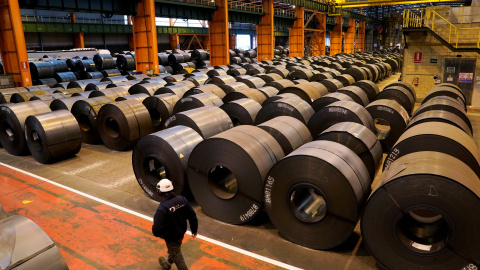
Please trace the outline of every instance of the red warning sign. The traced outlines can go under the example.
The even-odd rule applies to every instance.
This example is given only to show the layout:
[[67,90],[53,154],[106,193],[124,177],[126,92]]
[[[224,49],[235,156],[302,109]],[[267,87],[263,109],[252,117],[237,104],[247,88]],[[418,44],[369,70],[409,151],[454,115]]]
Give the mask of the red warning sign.
[[21,64],[21,71],[24,72],[28,72],[29,70],[29,66],[27,61],[22,61]]
[[421,63],[422,61],[422,52],[415,52],[414,57],[414,63]]

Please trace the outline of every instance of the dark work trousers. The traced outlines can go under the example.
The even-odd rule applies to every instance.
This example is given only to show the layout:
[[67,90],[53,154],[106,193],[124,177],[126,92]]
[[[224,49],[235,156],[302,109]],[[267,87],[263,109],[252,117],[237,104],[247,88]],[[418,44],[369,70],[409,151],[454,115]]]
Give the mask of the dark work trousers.
[[188,270],[188,268],[185,263],[181,250],[181,247],[183,238],[179,240],[172,242],[166,242],[167,247],[168,251],[168,263],[172,264],[175,263],[178,269],[179,270]]

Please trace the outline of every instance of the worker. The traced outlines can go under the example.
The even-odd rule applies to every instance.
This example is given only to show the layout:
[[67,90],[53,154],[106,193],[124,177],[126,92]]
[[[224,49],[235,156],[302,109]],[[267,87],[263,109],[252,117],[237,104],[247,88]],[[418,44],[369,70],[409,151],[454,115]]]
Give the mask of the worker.
[[174,262],[178,269],[181,270],[188,269],[184,260],[181,250],[182,241],[187,228],[187,219],[189,222],[193,238],[197,237],[198,221],[195,212],[185,197],[175,194],[173,185],[171,181],[167,179],[163,179],[157,183],[156,187],[158,195],[162,198],[162,200],[155,214],[152,229],[153,236],[159,237],[165,240],[168,251],[168,260],[161,256],[158,260],[163,269],[169,269]]

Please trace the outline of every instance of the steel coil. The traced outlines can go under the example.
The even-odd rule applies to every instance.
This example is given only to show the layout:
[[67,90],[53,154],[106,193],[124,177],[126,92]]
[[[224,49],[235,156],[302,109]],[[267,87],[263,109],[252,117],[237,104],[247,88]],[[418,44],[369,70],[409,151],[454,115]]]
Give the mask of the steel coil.
[[290,116],[295,118],[306,124],[310,119],[314,113],[312,107],[306,102],[302,99],[297,96],[294,95],[286,97],[283,97],[267,104],[264,104],[268,101],[265,101],[262,108],[256,116],[255,126],[279,116]]
[[73,156],[80,151],[82,141],[80,128],[74,116],[69,111],[63,110],[51,112],[41,114],[28,116],[25,121],[25,133],[27,145],[35,160],[43,164],[50,163]]
[[369,99],[366,92],[361,88],[357,86],[346,86],[348,87],[344,87],[337,90],[338,93],[342,93],[347,95],[352,98],[355,102],[365,107],[366,106],[370,103]]
[[220,108],[226,112],[230,118],[234,126],[245,125],[253,125],[256,117],[261,108],[262,108],[260,104],[254,100],[247,98],[237,99],[223,104]]
[[174,114],[165,121],[165,128],[169,128],[175,126],[182,125],[187,126],[193,129],[199,133],[205,139],[225,131],[233,127],[233,123],[231,122],[230,118],[224,111],[217,107],[211,106],[207,106],[199,108],[190,110]]
[[317,136],[325,130],[335,124],[343,122],[353,122],[361,124],[365,126],[374,132],[375,128],[372,117],[366,109],[362,106],[354,102],[348,101],[338,101],[328,105],[314,114],[310,119],[307,125],[313,137]]
[[260,91],[256,89],[250,88],[245,88],[247,89],[243,89],[236,91],[228,93],[222,100],[224,103],[230,102],[235,100],[247,98],[255,100],[257,103],[262,104],[267,98],[265,94]]
[[104,78],[105,77],[112,77],[121,76],[121,72],[118,69],[114,68],[115,69],[110,69],[102,70],[101,72]]
[[128,71],[135,70],[136,67],[135,60],[134,56],[130,55],[119,55],[118,54],[116,63],[118,69],[123,72]]
[[285,155],[289,154],[304,144],[312,141],[312,137],[306,125],[297,119],[289,116],[279,116],[263,123],[257,126],[266,131],[275,138],[280,145]]
[[424,112],[432,110],[441,110],[445,111],[450,112],[461,118],[469,127],[469,129],[473,131],[472,125],[465,111],[465,107],[463,107],[454,99],[449,97],[442,96],[436,97],[431,99],[420,106],[415,112],[412,117]]
[[337,142],[347,147],[357,154],[364,164],[368,171],[371,179],[373,181],[376,171],[382,160],[382,146],[374,133],[363,125],[352,122],[343,122],[334,125],[329,128],[316,137],[315,140],[325,140]]
[[29,91],[26,88],[22,87],[17,87],[15,88],[0,89],[0,104],[9,103],[10,103],[11,96],[16,93],[27,92]]
[[169,56],[168,54],[160,53],[158,55],[158,60],[160,65],[167,66],[169,65],[168,60],[168,56]]
[[210,216],[221,221],[232,224],[239,224],[247,222],[252,219],[260,212],[263,202],[263,184],[269,170],[278,161],[285,156],[277,141],[267,132],[257,127],[244,125],[236,127],[199,143],[192,152],[189,159],[187,172],[189,185],[195,199],[205,213]]
[[66,98],[67,96],[61,93],[54,93],[52,94],[43,95],[35,96],[31,97],[29,101],[40,100],[44,102],[48,105],[50,105],[50,104],[53,100],[58,99]]
[[154,93],[155,95],[164,94],[175,94],[177,97],[182,98],[185,94],[186,92],[190,90],[190,87],[186,86],[188,85],[181,84],[177,84],[179,85],[171,85],[160,88]]
[[20,103],[29,101],[32,97],[37,96],[45,95],[49,94],[53,94],[53,91],[55,90],[36,90],[32,91],[26,92],[13,93],[11,97],[10,98],[10,102],[13,103]]
[[353,86],[357,86],[361,88],[367,94],[369,101],[370,102],[374,101],[376,97],[376,95],[380,92],[378,86],[374,83],[370,81],[366,80],[362,80],[354,83]]
[[149,97],[145,98],[143,102],[144,105],[147,109],[150,115],[154,131],[160,131],[164,126],[165,122],[173,113],[173,109],[175,105],[178,101],[179,97],[173,94],[160,94]]
[[[344,75],[350,75],[354,80],[354,82],[357,81],[364,80],[368,80],[369,78],[367,75],[366,71],[361,68],[357,67],[351,67],[346,69]],[[352,83],[349,84],[352,84],[353,82]]]
[[392,83],[385,87],[385,88],[389,88],[391,86],[397,86],[402,87],[407,90],[412,94],[414,100],[416,100],[416,92],[413,86],[407,83],[403,82],[394,82],[396,83]]
[[88,94],[88,98],[93,98],[102,96],[106,96],[113,100],[115,100],[120,97],[130,96],[129,95],[131,94],[124,88],[120,87],[116,87],[114,88],[110,88],[99,91],[91,91],[89,95]]
[[98,129],[101,138],[107,148],[118,151],[123,151],[129,149],[141,138],[153,132],[152,123],[149,113],[145,106],[139,100],[127,100],[129,101],[116,102],[102,106],[98,114]]
[[413,96],[409,91],[402,87],[396,86],[392,86],[384,89],[377,95],[376,100],[384,99],[388,99],[397,101],[399,104],[403,106],[409,115],[412,115],[413,110],[414,106],[414,102]]
[[155,94],[156,93],[158,89],[162,88],[164,85],[155,81],[153,82],[144,83],[140,84],[136,84],[132,86],[128,89],[128,92],[131,94],[136,94],[143,93],[151,96]]
[[125,76],[121,76],[119,75],[117,76],[105,76],[105,78],[101,79],[101,82],[109,82],[115,84],[115,83],[119,83],[128,81],[128,80]]
[[406,128],[406,130],[414,126],[422,123],[431,122],[441,122],[449,124],[458,127],[466,133],[471,137],[473,136],[473,132],[469,126],[466,122],[456,115],[447,111],[437,110],[429,110],[418,114],[412,118]]
[[454,88],[446,86],[442,87],[436,87],[429,91],[422,101],[422,105],[423,104],[431,99],[435,97],[441,96],[445,96],[450,97],[456,100],[462,107],[466,108],[467,103],[466,102],[465,95],[464,97],[463,92],[459,91]]
[[97,79],[92,79],[90,80],[79,80],[70,82],[67,86],[67,88],[80,88],[84,90],[85,90],[86,86],[91,83],[97,84],[101,81]]
[[241,82],[246,84],[249,88],[253,88],[257,89],[262,87],[265,86],[265,81],[258,77],[249,77],[251,78],[242,79],[238,79],[237,82]]
[[133,169],[138,182],[147,195],[154,200],[162,201],[156,190],[156,185],[160,180],[168,177],[175,187],[175,192],[178,194],[186,193],[188,189],[186,178],[186,170],[190,154],[197,144],[204,140],[196,131],[188,127],[180,125],[148,135],[140,139],[133,149],[132,158]]
[[93,60],[98,70],[105,70],[112,69],[116,67],[116,62],[112,56],[108,54],[96,54],[95,56],[94,54]]
[[33,83],[35,85],[46,85],[50,87],[53,87],[57,82],[58,81],[54,78],[39,78],[41,79],[34,80]]
[[182,98],[176,103],[173,110],[173,114],[190,110],[206,106],[212,106],[219,107],[224,104],[221,99],[217,96],[211,93],[207,92],[208,93],[203,93],[190,96]]
[[208,71],[207,74],[210,77],[214,77],[218,76],[227,75],[228,68],[227,66],[227,70],[221,69],[213,69]]
[[39,62],[30,62],[29,65],[32,80],[36,80],[40,78],[49,78],[54,77],[55,72],[52,63],[48,62],[44,62],[43,61]]
[[101,96],[99,97],[91,98],[83,100],[79,100],[74,103],[71,109],[71,111],[78,123],[82,132],[82,142],[90,144],[96,144],[102,142],[98,130],[98,121],[97,116],[102,106],[113,102],[115,101],[106,96]]
[[93,72],[97,69],[93,60],[78,60],[77,62],[76,60],[75,67],[77,72]]
[[333,79],[333,77],[330,73],[324,72],[322,73],[313,74],[313,75],[310,79],[311,82],[315,81],[317,82],[328,79]]
[[225,96],[225,91],[220,87],[216,85],[211,84],[208,84],[193,88],[189,90],[184,93],[183,97],[186,97],[198,94],[205,93],[210,93],[214,94],[220,98],[224,98],[222,97]]
[[473,139],[458,127],[446,123],[438,122],[427,122],[412,127],[405,131],[392,148],[385,160],[383,166],[383,170],[385,170],[398,159],[401,157],[414,152],[429,151],[439,152],[447,154],[460,160],[472,169],[478,176],[480,172],[478,149]]
[[287,79],[283,79],[281,80],[275,81],[267,83],[266,86],[270,86],[275,88],[279,90],[281,90],[287,87],[293,86],[296,84],[292,81]]
[[361,159],[349,148],[338,143],[330,141],[313,141],[302,146],[280,161],[271,169],[265,181],[264,196],[266,211],[271,221],[285,238],[300,245],[315,249],[327,249],[335,247],[342,243],[352,234],[360,215],[364,201],[367,196],[371,181],[367,170]]
[[327,95],[328,93],[327,89],[324,87],[320,88],[323,90],[319,91],[318,89],[308,82],[307,83],[303,83],[292,86],[287,87],[279,91],[278,94],[291,93],[296,95],[305,101],[309,104],[310,104],[315,100],[322,97],[323,95]]
[[[107,89],[107,87],[112,83],[108,82],[96,82],[94,83],[90,83],[85,87],[84,91],[95,91],[93,90],[99,91]],[[82,88],[78,88],[76,89],[80,89]]]
[[144,74],[134,74],[132,75],[127,75],[126,78],[130,81],[143,81],[144,79],[151,78],[148,75]]
[[[243,82],[234,82],[236,83],[232,83],[223,85],[216,86],[219,88],[223,91],[223,95],[219,95],[222,93],[220,92],[218,93],[221,93],[216,95],[220,98],[224,98],[226,94],[227,94],[238,91],[244,90],[249,88],[249,86]],[[213,87],[208,87],[211,88],[215,88]]]
[[139,94],[130,95],[118,97],[115,100],[116,102],[130,100],[136,100],[140,102],[143,102],[149,95],[141,93]]
[[327,79],[319,82],[325,86],[329,92],[330,93],[336,92],[336,91],[344,86],[341,82],[335,79]]
[[269,86],[266,86],[262,87],[257,89],[257,90],[263,93],[267,98],[272,97],[278,94],[279,90],[277,88]]
[[[194,86],[199,86],[204,85],[207,80],[208,80],[208,76],[204,75],[206,76],[200,76],[188,77],[186,80],[193,82],[196,85]],[[198,73],[193,73],[196,74]]]
[[55,72],[54,78],[55,78],[57,82],[67,82],[74,81],[78,79],[75,74],[76,73],[70,72],[57,72],[56,74]]
[[279,75],[274,73],[271,73],[267,74],[262,74],[256,75],[260,78],[267,83],[275,81],[281,80],[284,78]]
[[271,69],[266,73],[274,73],[280,76],[285,79],[288,76],[289,72],[286,68],[278,67],[273,68],[275,69]]
[[53,86],[53,88],[60,88],[67,89],[68,84],[70,83],[68,82],[60,82],[62,83],[58,83]]
[[207,52],[201,49],[196,49],[191,53],[191,57],[193,61],[200,61],[207,60]]
[[213,84],[217,85],[228,84],[236,82],[235,78],[229,75],[222,75],[220,76],[215,76],[208,79],[205,83],[206,84]]
[[183,74],[179,74],[177,75],[173,75],[167,76],[163,78],[167,83],[179,82],[185,80],[185,76]]
[[356,82],[355,78],[348,74],[341,74],[343,75],[336,76],[333,78],[341,82],[343,86],[348,86]]
[[354,102],[352,98],[344,94],[335,92],[336,93],[330,93],[318,99],[311,103],[311,105],[315,112],[319,111],[328,105],[329,105],[337,101],[342,101],[340,100],[346,101],[350,101]]
[[0,142],[3,147],[10,154],[18,156],[21,155],[25,155],[29,153],[25,138],[25,121],[28,116],[51,112],[51,111],[48,105],[41,101],[32,101],[18,104],[4,104],[0,105]]
[[74,97],[70,97],[59,99],[52,100],[52,101],[50,104],[50,108],[52,111],[61,110],[66,110],[70,111],[74,103],[79,100],[83,100],[87,99],[87,97],[81,96],[76,96]]
[[451,156],[438,152],[416,152],[399,158],[382,176],[369,199],[362,214],[361,231],[367,249],[382,267],[393,270],[402,269],[474,269],[479,266],[480,258],[477,248],[480,237],[477,226],[480,222],[480,192],[478,176],[467,166],[459,160]]
[[169,54],[168,57],[168,61],[169,65],[173,67],[174,66],[181,63],[185,63],[186,61],[183,54],[180,54],[177,53],[173,54]]

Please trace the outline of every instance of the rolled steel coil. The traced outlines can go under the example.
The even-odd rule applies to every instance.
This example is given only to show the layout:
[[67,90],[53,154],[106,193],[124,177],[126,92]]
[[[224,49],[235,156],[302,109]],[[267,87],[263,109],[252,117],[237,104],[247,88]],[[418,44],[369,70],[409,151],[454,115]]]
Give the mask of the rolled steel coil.
[[231,63],[235,64],[239,64],[243,62],[241,58],[239,57],[231,57],[230,60]]
[[159,64],[163,66],[167,66],[169,65],[168,60],[168,56],[169,56],[168,54],[160,53],[158,55]]
[[419,124],[429,122],[441,122],[453,125],[461,129],[471,137],[473,136],[473,132],[465,121],[456,115],[452,113],[447,111],[437,110],[426,111],[418,114],[412,118],[406,128],[407,129]]
[[330,93],[326,95],[325,95],[311,103],[311,105],[315,112],[319,111],[328,105],[329,105],[335,102],[343,100],[344,101],[349,101],[353,102],[354,100],[346,94],[336,92],[334,93]]
[[278,92],[279,92],[277,88],[269,86],[265,86],[263,87],[257,89],[257,90],[263,93],[267,98],[272,97],[278,94]]
[[164,94],[175,94],[177,97],[182,98],[185,94],[186,92],[190,90],[190,87],[186,86],[188,85],[181,84],[177,84],[179,85],[171,85],[160,88],[154,93],[155,95]]
[[183,97],[186,97],[198,94],[205,93],[210,93],[214,94],[220,98],[222,98],[224,97],[226,92],[225,91],[224,89],[216,85],[211,84],[207,84],[199,87],[196,87],[189,90],[184,93]]
[[41,78],[34,81],[33,80],[34,85],[46,85],[50,87],[53,87],[57,82],[58,81],[54,78]]
[[226,112],[229,116],[234,126],[245,125],[253,125],[255,120],[256,116],[262,107],[259,103],[252,99],[246,98],[237,99],[223,104],[220,108]]
[[44,102],[48,105],[50,105],[50,104],[53,100],[58,99],[66,98],[67,96],[61,93],[54,93],[52,94],[43,95],[35,96],[31,97],[29,101],[40,100]]
[[53,66],[51,62],[46,62],[40,61],[42,62],[30,62],[29,65],[31,76],[33,80],[36,80],[42,78],[50,78],[54,77],[55,72]]
[[75,97],[70,97],[59,99],[52,100],[52,101],[50,104],[50,108],[52,111],[61,110],[66,110],[70,111],[74,103],[79,100],[83,100],[87,99],[87,97],[81,96],[73,96]]
[[139,100],[126,100],[128,101],[116,102],[103,105],[98,114],[98,129],[101,138],[107,148],[118,151],[123,151],[129,149],[141,138],[153,132],[152,123],[149,113],[145,106]]
[[74,81],[78,79],[75,74],[76,73],[70,72],[57,72],[59,73],[55,73],[54,78],[55,78],[57,82],[67,82]]
[[327,88],[323,87],[323,91],[319,91],[318,89],[308,82],[307,83],[303,83],[292,86],[290,86],[280,90],[278,94],[291,93],[296,95],[309,104],[310,104],[315,100],[322,97],[324,95],[328,94]]
[[101,96],[99,97],[91,98],[83,100],[79,100],[74,103],[71,109],[72,114],[75,116],[82,132],[82,142],[90,144],[97,144],[101,142],[100,135],[98,129],[98,119],[97,115],[100,110],[105,104],[109,104],[115,101],[107,96]]
[[262,74],[256,75],[260,78],[267,83],[275,81],[281,80],[284,78],[279,75],[274,73],[271,73],[267,74]]
[[364,164],[369,172],[370,178],[373,181],[376,171],[382,160],[383,153],[381,145],[375,134],[365,126],[354,122],[343,122],[334,125],[329,128],[316,137],[315,140],[324,140],[337,142],[347,147],[357,154]]
[[185,76],[183,74],[180,74],[176,75],[172,75],[162,78],[168,83],[179,82],[185,80]]
[[295,118],[306,124],[310,119],[314,113],[312,107],[306,102],[302,99],[297,96],[293,95],[294,96],[283,97],[265,105],[265,101],[262,108],[256,116],[255,126],[279,116],[290,116]]
[[296,84],[292,81],[287,79],[283,79],[281,80],[275,81],[267,83],[266,86],[270,86],[275,88],[279,90],[281,90],[287,87],[293,86]]
[[121,72],[116,68],[112,69],[110,69],[102,70],[101,72],[104,78],[105,77],[112,77],[121,76]]
[[53,88],[60,88],[67,89],[68,83],[70,82],[60,82],[62,83],[58,83],[53,86]]
[[143,93],[151,96],[155,94],[156,93],[158,89],[162,88],[164,85],[155,81],[153,82],[144,83],[140,84],[136,84],[132,86],[128,89],[128,92],[131,94],[136,94]]
[[[454,84],[450,83],[441,83],[441,84],[434,86],[437,87],[450,87],[462,92],[464,91],[461,88]],[[409,86],[413,88],[410,84]]]
[[[344,75],[350,75],[354,79],[354,83],[356,81],[364,80],[368,80],[369,78],[366,71],[361,68],[357,67],[351,67],[346,69]],[[350,84],[352,84],[351,82]]]
[[246,74],[249,75],[253,76],[261,74],[264,74],[265,73],[265,69],[260,67],[259,68],[255,68],[248,70],[247,70]]
[[257,126],[266,131],[275,138],[282,148],[285,155],[289,154],[301,146],[311,141],[312,141],[312,137],[306,125],[297,119],[289,116],[279,116],[263,123]]
[[32,101],[18,104],[4,104],[0,105],[0,142],[3,147],[10,154],[18,156],[25,155],[29,153],[25,138],[25,122],[28,116],[51,112],[49,106],[42,101]]
[[[415,101],[416,99],[416,92],[413,86],[410,84],[403,82],[394,82],[396,83],[392,83],[385,87],[385,88],[389,88],[391,86],[399,86],[404,88],[408,90],[412,95]],[[437,85],[435,88],[438,87]]]
[[32,97],[37,96],[45,95],[49,94],[53,94],[53,90],[33,90],[35,91],[23,92],[15,93],[11,95],[10,102],[13,103],[20,103],[29,101]]
[[362,106],[357,103],[349,101],[338,101],[328,105],[319,111],[314,114],[310,119],[307,125],[313,137],[317,136],[325,130],[335,124],[343,122],[353,122],[361,124],[365,126],[374,132],[375,128],[372,117],[366,109]]
[[38,90],[47,91],[51,89],[49,86],[45,85],[39,85],[37,86],[28,86],[24,88],[28,90],[29,91],[34,91]]
[[149,95],[142,93],[138,94],[130,95],[118,97],[115,100],[116,102],[130,100],[136,100],[142,102],[148,97],[149,97]]
[[168,177],[175,187],[175,193],[180,194],[185,193],[188,189],[188,184],[186,180],[186,171],[190,154],[193,150],[203,139],[196,131],[191,128],[180,125],[148,135],[140,139],[133,149],[132,156],[132,163],[134,172],[137,180],[141,187],[149,197],[160,202],[163,199],[157,194],[156,185],[160,180]]
[[86,98],[87,100],[89,96],[92,92],[93,91],[83,91],[85,92],[81,92],[72,94],[72,98],[73,97],[81,96]]
[[100,79],[104,78],[102,72],[96,71],[92,72],[81,72],[81,75],[82,79]]
[[210,77],[214,77],[218,76],[227,75],[228,68],[227,67],[227,71],[223,69],[213,69],[208,71],[207,74]]
[[394,100],[383,100],[378,100],[371,103],[365,108],[367,109],[374,121],[375,127],[375,132],[381,144],[384,153],[388,153],[399,138],[403,133],[409,122],[409,117],[407,111],[399,103]]
[[380,91],[377,85],[371,81],[366,80],[362,80],[354,83],[353,86],[357,86],[364,90],[364,91],[367,95],[369,100],[369,102],[371,102],[375,100],[376,96]]
[[383,170],[387,170],[389,166],[401,157],[414,152],[429,151],[440,152],[454,157],[462,161],[474,171],[477,175],[480,175],[480,171],[478,149],[472,138],[459,128],[450,124],[439,122],[429,122],[420,124],[414,126],[405,131],[392,148],[385,160],[383,164]]
[[75,64],[76,71],[79,72],[93,72],[97,69],[93,60],[77,60]]
[[335,92],[339,89],[345,86],[338,80],[334,79],[327,79],[319,82],[325,86],[329,92],[330,93]]
[[362,214],[361,231],[367,249],[381,266],[387,269],[424,269],[428,268],[445,269],[474,269],[480,260],[480,255],[475,247],[480,238],[476,224],[480,223],[480,193],[478,176],[460,160],[448,155],[438,152],[416,152],[399,158],[382,176],[366,204]]
[[193,61],[200,61],[207,60],[207,52],[201,49],[196,49],[191,53],[191,57]]
[[71,70],[69,71],[75,72],[77,71],[75,66],[75,62],[79,59],[67,59],[66,61],[67,67]]
[[70,82],[67,86],[67,88],[80,88],[84,90],[85,90],[86,86],[91,83],[97,84],[101,81],[97,79],[92,79],[90,80],[79,80]]
[[233,127],[233,123],[231,122],[230,118],[224,111],[217,107],[211,106],[206,106],[204,107],[198,108],[174,114],[165,121],[165,128],[170,128],[174,126],[182,125],[190,127],[196,131],[205,139],[225,131]]
[[415,112],[412,117],[424,112],[432,110],[441,110],[450,112],[461,118],[469,127],[469,129],[473,131],[472,125],[465,111],[465,108],[460,105],[455,99],[448,97],[441,96],[437,97],[431,99],[427,102],[421,105]]
[[446,86],[442,87],[436,87],[429,91],[422,101],[422,105],[423,104],[431,99],[435,97],[441,96],[445,96],[450,97],[456,100],[462,107],[466,108],[467,103],[464,94],[463,96],[463,92],[459,91],[454,88]]
[[295,69],[288,74],[287,78],[291,80],[295,80],[300,79],[310,80],[310,79],[313,75],[312,71],[307,69]]
[[195,85],[196,86],[200,86],[204,85],[207,80],[208,80],[208,76],[195,76],[193,77],[188,77],[186,80],[193,82]]
[[413,110],[414,106],[414,102],[413,96],[409,91],[402,87],[398,86],[392,86],[388,88],[386,88],[383,90],[377,95],[376,100],[384,99],[388,99],[397,101],[399,104],[403,106],[409,115],[412,115]]
[[183,54],[180,54],[177,53],[173,54],[169,54],[168,57],[168,61],[169,65],[173,67],[174,66],[181,63],[185,63],[186,61]]
[[11,96],[16,93],[27,92],[29,91],[26,88],[22,87],[17,87],[15,88],[0,89],[0,104],[9,103],[10,103]]
[[60,110],[41,114],[27,116],[25,122],[25,133],[27,145],[35,160],[42,164],[58,161],[73,156],[79,152],[81,148],[82,138],[79,126],[74,116],[68,110]]
[[190,96],[182,98],[176,103],[173,110],[173,114],[175,114],[186,111],[198,108],[208,106],[212,106],[219,107],[224,104],[219,97],[214,94],[207,92],[208,93],[203,93]]
[[355,78],[348,74],[344,74],[340,75],[333,78],[339,81],[344,85],[342,86],[348,86],[356,82]]
[[371,181],[367,170],[361,159],[354,152],[344,145],[330,141],[313,141],[302,146],[280,161],[270,170],[265,180],[264,197],[266,211],[271,221],[284,237],[293,242],[306,247],[316,249],[328,249],[338,246],[351,236],[360,216],[363,204],[367,196]]
[[250,88],[245,88],[247,89],[243,89],[229,93],[221,100],[225,103],[240,99],[249,98],[255,100],[257,103],[262,104],[267,98],[265,94],[260,91],[256,89]]
[[284,157],[283,151],[277,141],[267,132],[256,126],[239,126],[200,142],[191,153],[188,163],[187,173],[189,185],[195,199],[205,213],[211,217],[230,224],[239,224],[247,222],[254,218],[261,210],[263,203],[263,186],[268,172],[278,161]]
[[115,84],[115,83],[119,83],[128,81],[128,80],[125,76],[121,76],[119,75],[117,76],[105,76],[105,78],[101,79],[101,82],[109,82]]
[[219,66],[215,66],[214,69],[221,69],[225,71],[225,72],[229,70],[230,68],[226,65],[217,65]]
[[265,86],[265,81],[258,77],[249,77],[251,78],[242,79],[238,79],[237,82],[241,82],[246,84],[249,88],[253,88],[257,89],[262,87]]
[[[93,90],[99,91],[107,89],[107,87],[111,84],[108,82],[97,82],[95,83],[90,83],[85,87],[84,91],[95,91]],[[82,88],[78,88],[76,89],[80,89]]]
[[370,64],[366,64],[368,65],[364,65],[361,67],[365,70],[366,69],[370,71],[371,75],[371,79],[369,79],[373,82],[377,82],[381,78],[380,74],[381,75],[379,67],[375,66],[377,65]]
[[121,54],[117,56],[117,59],[116,64],[118,69],[123,72],[134,70],[135,70],[136,67],[135,60],[134,56],[130,55],[123,55]]
[[149,112],[152,123],[153,130],[157,131],[161,130],[164,126],[165,122],[173,113],[173,109],[175,105],[178,101],[179,97],[173,94],[161,94],[148,97],[143,100],[144,107],[145,106]]
[[286,79],[289,73],[289,70],[285,69],[287,68],[278,67],[278,66],[273,69],[271,69],[265,73],[274,73],[280,76],[285,79],[285,77]]
[[322,73],[318,73],[313,75],[310,79],[311,82],[315,81],[317,82],[328,79],[333,79],[333,77],[330,73],[324,72]]
[[220,76],[215,76],[208,79],[205,83],[206,84],[213,84],[217,85],[228,84],[236,82],[235,78],[229,75],[222,75]]
[[251,88],[248,85],[243,82],[236,82],[234,83],[222,85],[219,85],[218,88],[222,89],[222,90],[224,94],[223,96],[217,95],[218,96],[223,99],[225,96],[225,94],[229,94],[230,93],[239,91]]
[[125,88],[119,87],[115,87],[117,88],[110,88],[99,91],[91,91],[89,95],[88,94],[88,98],[93,98],[102,96],[106,96],[113,100],[115,100],[120,97],[123,97],[131,95],[130,94]]
[[122,87],[128,89],[132,86],[139,83],[140,82],[136,80],[132,80],[130,81],[123,82],[117,83],[112,83],[108,85],[107,84],[107,88]]
[[348,87],[344,87],[337,90],[338,93],[342,93],[347,95],[351,97],[355,102],[365,107],[366,106],[370,103],[369,99],[366,92],[361,88],[357,86],[346,86]]
[[105,70],[112,69],[116,67],[116,62],[112,56],[108,54],[96,54],[95,56],[94,54],[93,60],[98,70]]

